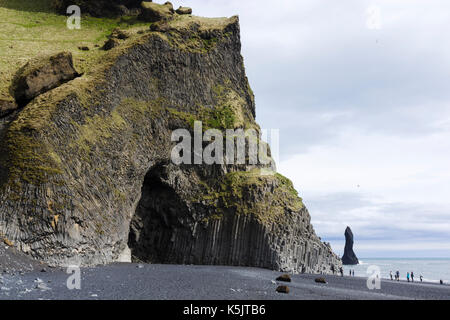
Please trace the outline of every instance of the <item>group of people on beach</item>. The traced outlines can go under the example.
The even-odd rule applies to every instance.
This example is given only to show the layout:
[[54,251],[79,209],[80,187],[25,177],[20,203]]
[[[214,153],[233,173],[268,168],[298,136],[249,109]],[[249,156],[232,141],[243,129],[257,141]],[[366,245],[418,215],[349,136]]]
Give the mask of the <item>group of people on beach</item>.
[[[390,280],[393,281],[400,281],[400,271],[396,271],[395,274],[391,271],[390,272]],[[340,267],[337,271],[334,265],[331,265],[331,270],[333,275],[334,274],[336,273],[341,275],[341,277],[344,277],[344,271],[342,267]],[[406,280],[409,282],[414,282],[414,278],[415,276],[413,271],[409,272],[407,272],[406,276]],[[350,269],[349,272],[349,276],[351,277],[355,277],[355,270]],[[423,276],[421,275],[419,276],[420,282],[423,282]],[[440,284],[443,285],[445,281],[441,280],[440,279]]]
[[[342,267],[339,267],[338,273],[343,277],[344,277],[344,271]],[[351,276],[355,277],[355,274],[354,270],[349,270],[349,276]],[[333,275],[335,274],[336,270],[335,271],[335,266],[333,265],[331,265],[331,270]]]
[[[400,271],[396,271],[395,274],[391,271],[390,272],[390,280],[393,281],[400,281]],[[344,277],[344,271],[342,267],[339,267],[339,270],[336,270],[335,266],[333,264],[331,267],[332,274],[335,274],[336,272],[342,276],[340,277]],[[409,282],[414,282],[414,278],[415,276],[413,271],[409,272],[407,272],[406,276],[406,280]],[[349,272],[349,276],[351,277],[355,277],[355,271],[350,269]],[[421,275],[419,276],[420,282],[423,282],[423,276]],[[440,279],[440,284],[443,285],[445,281],[441,280]]]
[[[394,280],[395,277],[395,281],[400,281],[400,272],[398,271],[395,272],[395,274],[394,276],[392,271],[390,271],[390,279],[393,280]],[[407,272],[406,278],[408,282],[414,282],[414,272],[410,271],[412,272]],[[420,276],[420,282],[424,281],[423,280],[423,276],[421,274]]]
[[[343,277],[344,275],[344,271],[342,267],[343,266],[339,267],[338,273]],[[337,270],[335,270],[335,266],[333,265],[331,265],[331,269],[333,276]]]

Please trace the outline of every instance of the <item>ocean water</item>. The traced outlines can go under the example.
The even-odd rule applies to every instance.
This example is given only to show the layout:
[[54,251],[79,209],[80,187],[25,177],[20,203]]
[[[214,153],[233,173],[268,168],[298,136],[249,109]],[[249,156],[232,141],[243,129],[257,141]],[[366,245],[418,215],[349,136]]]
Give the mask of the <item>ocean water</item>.
[[438,282],[442,279],[446,284],[450,284],[450,258],[434,259],[436,258],[417,258],[409,259],[405,258],[397,259],[388,258],[366,259],[362,258],[359,265],[351,266],[344,266],[344,275],[349,276],[349,270],[354,270],[356,277],[367,277],[371,274],[367,273],[369,266],[378,266],[381,271],[381,278],[390,279],[390,272],[391,270],[394,276],[396,271],[400,271],[400,280],[406,280],[407,272],[414,272],[414,281],[420,281],[420,275],[423,275],[423,282]]

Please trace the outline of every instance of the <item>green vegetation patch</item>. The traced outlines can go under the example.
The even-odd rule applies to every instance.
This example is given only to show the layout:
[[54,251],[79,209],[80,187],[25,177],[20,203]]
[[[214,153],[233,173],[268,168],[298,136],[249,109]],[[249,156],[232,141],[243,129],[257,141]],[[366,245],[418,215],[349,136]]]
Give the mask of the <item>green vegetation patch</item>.
[[[138,21],[133,17],[111,18],[98,18],[87,16],[81,18],[81,30],[71,30],[67,28],[67,16],[57,14],[53,11],[50,0],[0,0],[0,27],[2,31],[0,35],[0,99],[10,99],[8,90],[15,73],[21,67],[29,60],[40,55],[50,55],[64,51],[71,51],[74,57],[74,66],[78,72],[83,73],[97,64],[106,53],[99,49],[103,44],[114,28],[128,29],[133,32],[148,28],[148,24]],[[84,46],[89,47],[89,51],[79,50]]]
[[167,22],[158,22],[159,28],[166,30],[167,40],[173,47],[194,53],[206,54],[215,48],[221,40],[231,37],[232,33],[226,31],[226,27],[233,23],[237,23],[237,17],[227,18],[206,18],[188,15],[175,15],[174,19]]
[[223,85],[218,85],[213,88],[214,97],[216,101],[216,105],[212,107],[208,107],[200,105],[195,106],[190,112],[180,111],[179,109],[173,108],[168,109],[172,117],[180,119],[186,122],[192,129],[195,121],[201,121],[203,125],[203,131],[214,129],[222,130],[242,128],[243,129],[253,129],[260,130],[259,126],[255,123],[253,117],[247,109],[247,105],[245,101],[238,93],[231,89],[229,81],[228,81]]
[[195,198],[194,202],[201,203],[205,203],[216,208],[216,212],[209,217],[205,218],[205,222],[211,219],[218,219],[228,212],[233,212],[240,214],[252,215],[261,222],[267,224],[275,222],[283,218],[288,209],[293,212],[301,210],[303,206],[302,200],[293,186],[291,181],[280,174],[266,175],[259,169],[255,169],[247,172],[234,172],[226,174],[220,181],[213,182],[211,187],[207,182],[202,183],[205,193]]
[[199,106],[194,113],[183,112],[173,108],[168,109],[172,117],[180,119],[184,121],[192,128],[194,127],[194,121],[201,121],[203,125],[202,129],[205,131],[209,129],[217,129],[221,130],[230,129],[234,129],[238,127],[236,120],[236,115],[235,111],[229,106],[221,106],[214,109]]
[[105,146],[114,141],[114,137],[121,137],[130,136],[130,139],[127,139],[129,144],[138,143],[138,137],[134,131],[134,128],[139,128],[141,122],[148,118],[157,116],[163,109],[164,99],[157,99],[153,101],[146,102],[128,98],[122,101],[113,111],[109,113],[97,114],[91,117],[87,117],[83,124],[73,123],[77,131],[76,138],[68,145],[81,155],[85,161],[89,162],[91,157],[91,152],[96,149],[96,154],[92,156],[98,157],[97,150],[109,148],[95,148]]
[[13,125],[11,129],[7,134],[4,143],[8,147],[6,159],[9,164],[0,164],[8,169],[10,185],[13,190],[20,190],[21,186],[23,182],[33,185],[40,185],[47,182],[54,175],[62,173],[61,166],[61,161],[50,145],[42,142],[32,132],[20,129]]
[[167,40],[171,46],[188,52],[206,54],[215,47],[219,40],[218,36],[210,39],[205,39],[201,38],[199,34],[195,33],[191,33],[187,39],[182,33],[177,30],[171,30],[168,34]]

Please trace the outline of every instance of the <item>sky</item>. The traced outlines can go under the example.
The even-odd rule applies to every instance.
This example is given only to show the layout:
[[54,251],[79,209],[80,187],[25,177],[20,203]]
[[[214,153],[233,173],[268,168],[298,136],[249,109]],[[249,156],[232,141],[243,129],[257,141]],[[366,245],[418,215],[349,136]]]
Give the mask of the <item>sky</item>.
[[316,233],[325,241],[330,242],[336,254],[343,254],[345,226],[351,226],[355,239],[355,253],[361,257],[450,257],[450,94],[450,2],[443,0],[387,0],[383,1],[345,0],[340,1],[304,0],[259,1],[249,0],[186,0],[173,2],[175,6],[192,6],[194,14],[208,17],[240,15],[242,48],[247,74],[256,97],[257,120],[263,129],[280,129],[280,150],[278,170],[293,181],[309,210]]

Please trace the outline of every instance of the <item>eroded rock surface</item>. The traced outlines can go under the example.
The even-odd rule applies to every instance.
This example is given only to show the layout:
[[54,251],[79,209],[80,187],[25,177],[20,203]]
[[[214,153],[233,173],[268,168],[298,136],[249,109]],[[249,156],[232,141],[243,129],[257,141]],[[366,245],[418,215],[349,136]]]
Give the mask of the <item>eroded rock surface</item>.
[[18,106],[13,99],[8,100],[4,99],[0,99],[0,118],[4,117],[18,109]]
[[189,15],[193,13],[192,8],[186,7],[184,7],[180,6],[176,11],[177,14],[184,15]]
[[39,57],[25,64],[17,73],[14,79],[10,90],[16,101],[19,106],[23,106],[37,96],[79,76],[73,65],[72,54],[69,52],[62,52],[54,55]]

